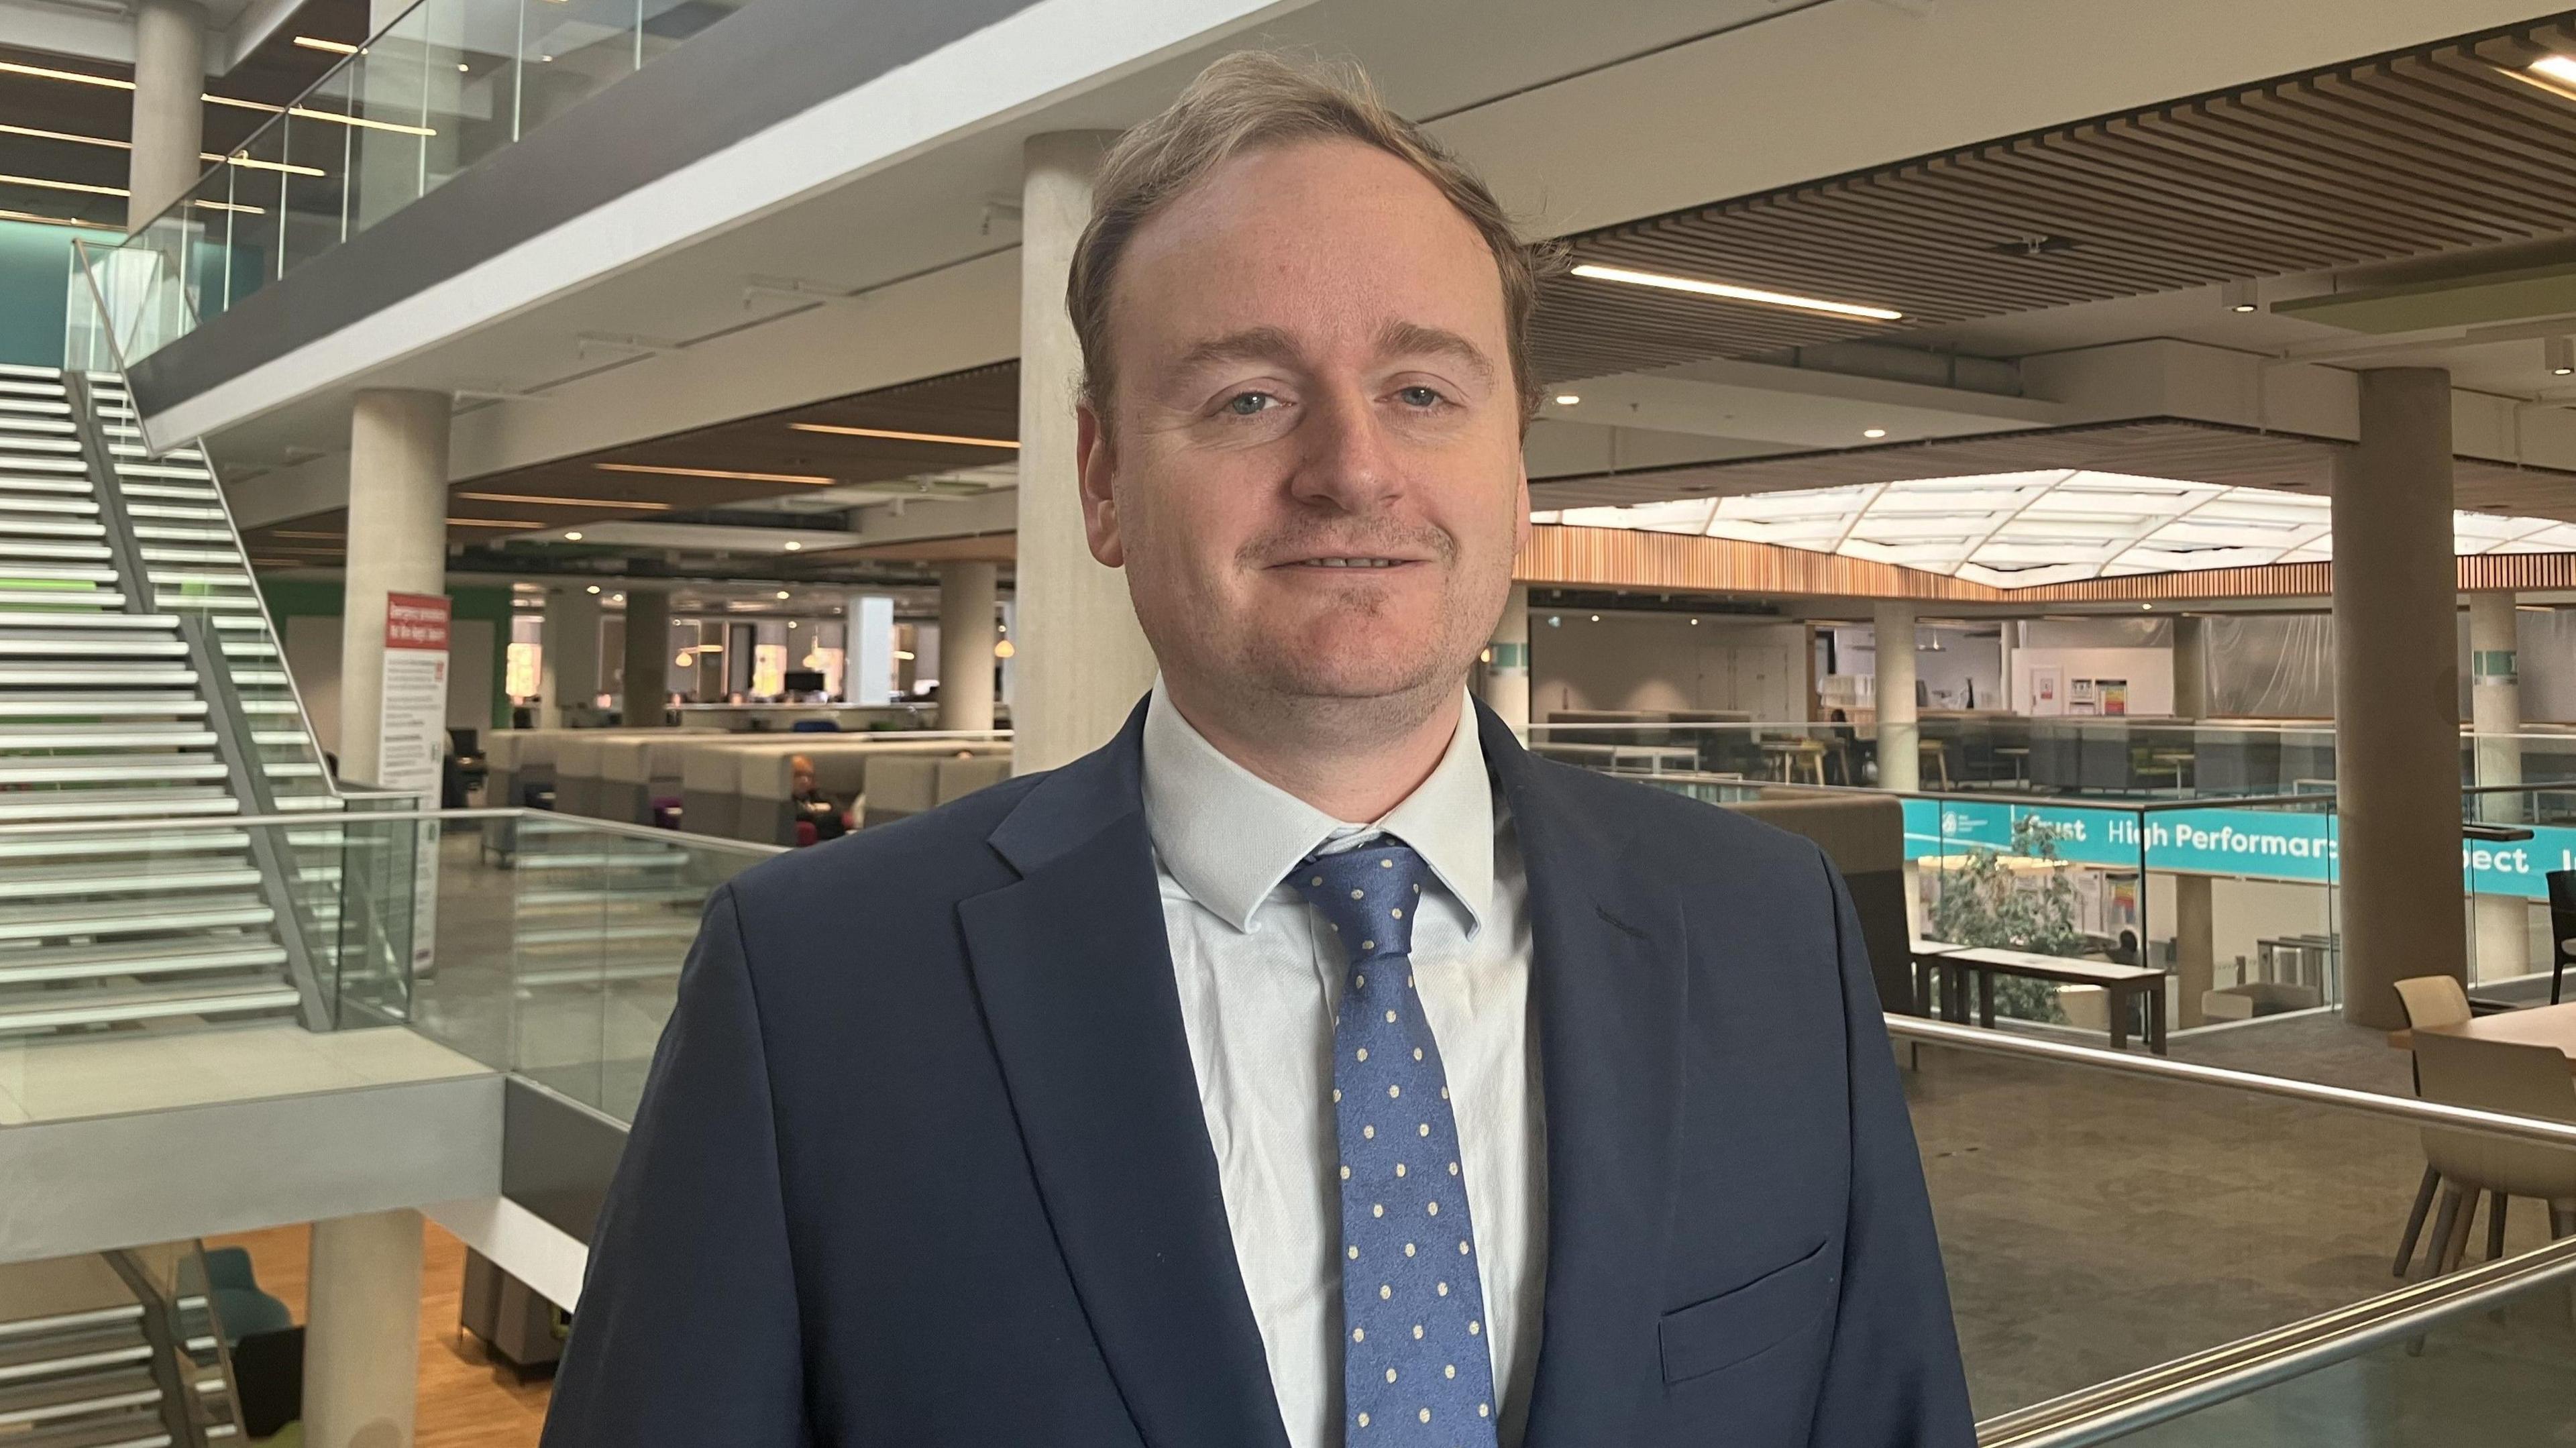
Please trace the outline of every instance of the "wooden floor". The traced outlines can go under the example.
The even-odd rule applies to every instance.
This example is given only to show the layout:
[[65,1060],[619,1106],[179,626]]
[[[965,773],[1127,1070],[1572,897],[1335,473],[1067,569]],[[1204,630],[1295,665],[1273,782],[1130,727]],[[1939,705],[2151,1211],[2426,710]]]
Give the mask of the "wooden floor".
[[[549,1396],[550,1383],[542,1377],[521,1385],[510,1370],[489,1359],[478,1342],[457,1329],[465,1248],[457,1239],[434,1224],[425,1223],[423,1296],[420,1329],[420,1374],[416,1448],[536,1448]],[[250,1251],[260,1288],[285,1302],[299,1323],[306,1319],[309,1229],[300,1226],[206,1240],[208,1246],[237,1245]]]

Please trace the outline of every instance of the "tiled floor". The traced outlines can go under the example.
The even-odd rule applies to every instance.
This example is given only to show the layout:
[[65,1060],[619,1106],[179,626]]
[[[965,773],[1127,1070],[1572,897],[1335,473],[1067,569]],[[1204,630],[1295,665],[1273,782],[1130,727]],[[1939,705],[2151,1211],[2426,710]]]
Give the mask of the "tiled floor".
[[412,1032],[397,1027],[314,1034],[291,1022],[271,1022],[234,1028],[176,1032],[138,1032],[100,1039],[0,1043],[0,1125],[82,1118],[478,1074],[489,1068]]

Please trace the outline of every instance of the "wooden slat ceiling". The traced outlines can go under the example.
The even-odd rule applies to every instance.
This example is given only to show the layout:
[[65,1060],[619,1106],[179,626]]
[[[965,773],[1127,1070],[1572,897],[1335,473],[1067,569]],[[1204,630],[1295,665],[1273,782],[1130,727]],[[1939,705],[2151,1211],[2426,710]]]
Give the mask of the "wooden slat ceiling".
[[1886,338],[1914,327],[2271,276],[2437,255],[2576,233],[2576,102],[2513,77],[2534,56],[2576,52],[2576,17],[2564,15],[2524,27],[1979,145],[1870,171],[1568,237],[1573,259],[1900,310],[1906,320],[1888,324],[1564,276],[1545,285],[1533,344],[1539,370],[1550,380],[1568,380],[1859,338]]
[[[669,521],[794,491],[805,484],[606,471],[605,463],[824,477],[836,484],[882,482],[1011,460],[1013,448],[800,432],[790,425],[803,422],[1011,442],[1017,438],[1017,365],[1003,364],[784,410],[720,425],[459,482],[451,489],[450,517],[508,521],[549,529],[619,518]],[[250,531],[250,552],[266,566],[336,567],[342,562],[346,510],[332,510]],[[493,543],[506,529],[451,525],[449,541],[471,547]],[[575,500],[564,504],[497,501],[461,496],[474,493]],[[825,516],[790,521],[830,524]]]
[[[2076,469],[2226,485],[2276,488],[2322,496],[2328,492],[2332,458],[2346,443],[2291,434],[2258,432],[2178,419],[2149,419],[1891,444],[1834,452],[1781,455],[1532,482],[1532,506],[1542,510],[1750,494],[1914,479]],[[2576,473],[2455,458],[2455,505],[2460,509],[2576,522]]]

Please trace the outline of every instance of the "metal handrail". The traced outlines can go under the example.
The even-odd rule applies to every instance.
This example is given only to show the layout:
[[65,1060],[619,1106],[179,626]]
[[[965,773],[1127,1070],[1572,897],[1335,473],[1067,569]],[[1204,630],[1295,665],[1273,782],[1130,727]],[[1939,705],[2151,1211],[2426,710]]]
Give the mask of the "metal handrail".
[[2512,1115],[2289,1078],[2255,1074],[2169,1059],[2036,1039],[1990,1029],[1891,1013],[1884,1016],[1888,1034],[1898,1039],[1940,1044],[1991,1054],[2106,1070],[2185,1084],[2211,1086],[2344,1109],[2424,1126],[2462,1129],[2561,1147],[2576,1147],[2576,1121],[2558,1121]]
[[786,853],[790,847],[751,841],[694,834],[660,827],[524,807],[480,807],[476,808],[344,811],[322,810],[264,815],[204,816],[145,821],[55,821],[0,825],[0,840],[46,837],[139,834],[158,836],[174,832],[273,827],[343,827],[381,822],[425,822],[503,819],[562,823],[579,828],[694,847],[711,847],[761,855]]
[[2558,1281],[2576,1282],[2576,1237],[2508,1259],[2483,1264],[2182,1358],[1979,1423],[1979,1448],[2089,1448],[2313,1372],[2397,1341],[2417,1337],[2441,1323],[2480,1311]]

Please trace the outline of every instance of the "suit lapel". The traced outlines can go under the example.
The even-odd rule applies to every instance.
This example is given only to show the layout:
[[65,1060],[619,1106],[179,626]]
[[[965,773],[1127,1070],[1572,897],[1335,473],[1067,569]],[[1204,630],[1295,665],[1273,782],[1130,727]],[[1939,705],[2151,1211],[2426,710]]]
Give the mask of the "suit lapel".
[[1287,1448],[1263,1347],[1237,1264],[1180,1009],[1140,793],[1141,706],[1117,741],[1040,782],[995,832],[991,842],[1024,878],[959,904],[973,972],[1039,1190],[1100,1348],[1147,1445],[1176,1448],[1222,1443]]
[[1538,1363],[1525,1442],[1529,1448],[1642,1440],[1625,1419],[1653,1404],[1660,1381],[1655,1337],[1662,1308],[1660,1270],[1669,1231],[1679,1133],[1686,974],[1682,912],[1619,828],[1575,799],[1480,705],[1485,754],[1508,802],[1527,872],[1533,941],[1533,984],[1546,1114],[1548,1254]]

